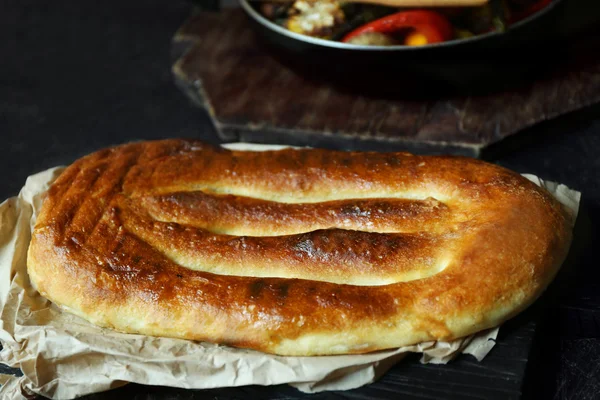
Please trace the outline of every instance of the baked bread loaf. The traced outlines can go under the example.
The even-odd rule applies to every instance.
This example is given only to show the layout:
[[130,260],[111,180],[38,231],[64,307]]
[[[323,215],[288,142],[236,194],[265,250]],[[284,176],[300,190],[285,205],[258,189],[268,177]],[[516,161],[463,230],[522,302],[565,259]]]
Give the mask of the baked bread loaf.
[[274,151],[232,151],[195,141],[166,140],[128,144],[95,152],[70,165],[50,188],[36,223],[29,251],[28,269],[32,283],[44,297],[95,324],[124,332],[213,342],[278,354],[300,356],[360,353],[434,340],[450,340],[499,325],[531,304],[554,278],[569,249],[573,221],[566,209],[547,192],[516,173],[479,160],[449,156],[417,156],[406,153],[349,152],[312,149],[286,149]]

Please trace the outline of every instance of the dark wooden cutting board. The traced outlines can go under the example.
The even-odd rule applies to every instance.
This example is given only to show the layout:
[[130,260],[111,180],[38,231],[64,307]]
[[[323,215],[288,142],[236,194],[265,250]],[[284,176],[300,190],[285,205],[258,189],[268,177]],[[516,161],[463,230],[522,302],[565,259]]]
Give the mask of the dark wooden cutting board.
[[217,131],[222,140],[332,147],[349,149],[402,150],[423,153],[454,153],[478,157],[482,149],[537,123],[600,101],[600,51],[573,53],[573,59],[536,81],[514,90],[476,96],[456,95],[451,97],[414,100],[398,98],[379,98],[337,88],[325,82],[308,79],[280,63],[263,46],[254,33],[247,18],[240,9],[228,9],[221,12],[200,12],[191,17],[174,36],[175,61],[173,71],[177,83],[194,102],[209,111]]

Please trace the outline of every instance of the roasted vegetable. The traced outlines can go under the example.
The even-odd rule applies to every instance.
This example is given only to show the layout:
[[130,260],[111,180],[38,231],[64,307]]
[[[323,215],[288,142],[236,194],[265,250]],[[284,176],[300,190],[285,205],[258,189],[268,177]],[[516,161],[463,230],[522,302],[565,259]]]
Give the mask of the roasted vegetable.
[[495,30],[499,32],[505,32],[507,28],[507,24],[508,10],[506,4],[504,0],[490,0],[490,4],[492,11],[492,24]]
[[373,45],[384,46],[397,45],[402,44],[390,36],[386,35],[382,33],[374,32],[367,32],[362,34],[356,35],[352,37],[345,42],[357,45]]
[[392,36],[404,36],[403,44],[415,46],[442,42],[453,38],[453,28],[448,19],[441,14],[430,10],[413,10],[396,13],[371,22],[351,32],[343,38],[343,42],[348,42],[355,37],[366,33],[370,33],[374,32]]
[[279,3],[273,3],[265,2],[260,5],[260,10],[263,15],[272,20],[276,20],[282,18],[287,17],[287,13],[290,7],[290,3],[283,2]]
[[515,23],[528,17],[540,11],[544,8],[551,4],[553,0],[539,0],[531,4],[523,9],[517,11],[512,14],[510,20],[511,23]]
[[335,28],[343,24],[345,20],[345,16],[340,6],[340,3],[334,0],[322,0],[318,1],[296,0],[293,4],[288,13],[291,15],[284,25],[291,31],[315,37],[328,38],[333,34]]
[[264,2],[258,7],[264,16],[293,32],[318,38],[355,44],[379,46],[397,45],[420,46],[455,39],[462,39],[494,31],[503,32],[513,24],[534,14],[551,4],[554,0],[490,0],[487,4],[477,7],[452,7],[417,9],[407,8],[396,8],[373,4],[349,3],[339,0],[295,0],[291,2]]

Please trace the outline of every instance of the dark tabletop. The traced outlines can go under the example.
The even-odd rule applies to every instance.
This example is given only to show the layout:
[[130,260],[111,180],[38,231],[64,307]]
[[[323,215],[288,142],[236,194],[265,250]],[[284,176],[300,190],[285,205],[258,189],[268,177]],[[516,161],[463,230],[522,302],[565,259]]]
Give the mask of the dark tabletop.
[[[16,195],[28,175],[56,165],[67,164],[81,156],[103,147],[133,140],[172,137],[198,138],[217,143],[208,118],[189,102],[174,86],[170,70],[170,39],[190,11],[190,5],[184,1],[128,0],[89,2],[58,0],[46,2],[28,0],[10,1],[0,2],[0,145],[0,199]],[[561,182],[583,193],[583,232],[571,280],[559,288],[548,302],[534,341],[534,356],[529,363],[524,392],[527,398],[600,399],[600,275],[595,248],[600,220],[600,107],[594,106],[536,126],[486,153],[484,158],[522,172],[534,173],[544,178]]]

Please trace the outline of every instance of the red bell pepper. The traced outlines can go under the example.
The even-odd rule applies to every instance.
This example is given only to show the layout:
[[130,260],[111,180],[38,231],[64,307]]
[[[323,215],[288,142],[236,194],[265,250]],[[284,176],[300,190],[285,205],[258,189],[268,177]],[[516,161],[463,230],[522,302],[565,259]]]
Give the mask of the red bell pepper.
[[418,34],[425,39],[426,44],[436,43],[446,41],[452,39],[454,30],[448,19],[441,14],[430,10],[411,10],[400,12],[386,16],[366,24],[348,33],[341,41],[347,42],[351,39],[362,34],[374,32],[385,34],[392,34],[407,31]]
[[509,20],[510,24],[513,24],[526,18],[540,11],[547,6],[551,4],[553,0],[539,0],[523,10],[516,12],[512,14]]

